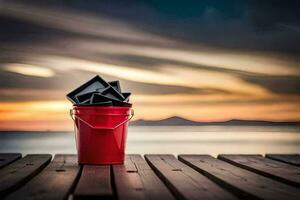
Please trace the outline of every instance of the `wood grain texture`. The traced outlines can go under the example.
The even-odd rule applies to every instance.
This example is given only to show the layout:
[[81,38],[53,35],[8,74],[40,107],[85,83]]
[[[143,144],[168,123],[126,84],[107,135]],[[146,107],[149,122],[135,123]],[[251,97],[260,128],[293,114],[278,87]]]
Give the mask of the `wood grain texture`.
[[103,165],[99,166],[95,165],[84,165],[82,171],[81,175],[75,190],[74,193],[74,199],[112,199],[114,194],[113,193],[111,179],[110,165]]
[[0,153],[0,169],[4,167],[18,159],[19,159],[23,156],[19,153]]
[[149,199],[158,200],[173,200],[174,198],[170,192],[167,188],[160,180],[149,166],[145,160],[139,155],[127,155],[125,161],[124,165],[114,165],[113,168],[114,178],[116,191],[119,199],[146,199],[151,200]]
[[18,190],[11,194],[7,196],[6,200],[7,199],[37,200],[37,199],[44,200],[53,200],[66,199],[70,192],[80,171],[80,167],[77,163],[77,156],[73,155],[55,155],[53,161],[40,173],[31,180],[25,185]]
[[52,155],[47,154],[41,155],[37,155],[31,154],[33,155],[28,155],[23,158],[16,161],[6,167],[2,168],[0,171],[0,197],[2,197],[6,195],[10,192],[16,189],[22,185],[30,179],[41,171],[51,160]]
[[298,167],[287,164],[266,158],[263,157],[259,155],[219,155],[218,158],[234,165],[254,172],[273,179],[292,185],[299,187],[300,185],[300,168]]
[[300,190],[294,187],[284,184],[249,171],[235,166],[220,160],[208,155],[182,155],[178,157],[180,160],[211,179],[216,182],[223,187],[234,192],[242,198],[245,199],[268,199],[273,200],[288,199],[293,200],[299,199],[300,195]]
[[172,155],[145,155],[146,159],[150,165],[166,184],[169,188],[175,194],[178,199],[189,199],[187,200],[196,199],[230,199],[232,200],[237,198],[210,180],[206,177],[179,161]]
[[282,162],[293,165],[300,167],[300,154],[266,154],[267,159],[268,158]]

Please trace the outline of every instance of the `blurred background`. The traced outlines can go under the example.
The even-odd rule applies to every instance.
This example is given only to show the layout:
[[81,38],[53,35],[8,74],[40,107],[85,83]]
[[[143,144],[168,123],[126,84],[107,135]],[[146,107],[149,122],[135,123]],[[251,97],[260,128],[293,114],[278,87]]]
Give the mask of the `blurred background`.
[[[122,90],[133,92],[131,100],[135,110],[135,120],[160,120],[169,118],[185,122],[189,120],[204,122],[221,122],[235,119],[249,121],[258,120],[278,122],[300,122],[300,24],[299,1],[262,0],[242,1],[233,0],[171,1],[148,0],[144,1],[123,0],[118,1],[78,0],[0,0],[0,131],[73,131],[73,123],[68,114],[71,104],[65,97],[67,93],[98,74],[108,80],[121,79]],[[179,135],[176,141],[171,144],[175,146],[184,142],[182,151],[198,151],[200,140],[204,138],[205,148],[213,140],[218,140],[214,145],[200,150],[210,153],[223,144],[222,148],[233,152],[242,149],[236,145],[232,150],[233,143],[244,145],[250,143],[244,152],[299,152],[300,137],[298,127],[262,127],[240,128],[229,126],[211,127],[188,127],[174,130],[148,127],[144,129],[132,127],[132,136],[129,136],[129,142],[142,144],[148,151],[129,144],[129,151],[151,152],[160,148],[159,144],[174,137],[174,131]],[[21,148],[22,144],[3,133],[2,140],[2,150]],[[20,138],[25,137],[36,144],[36,140],[27,136],[18,136]],[[195,143],[195,149],[191,149],[191,144],[184,141]],[[185,137],[180,137],[181,132],[188,133]],[[225,135],[233,133],[247,132],[244,134]],[[73,143],[68,142],[73,152]],[[25,146],[30,150],[32,143]],[[255,148],[254,143],[262,145]],[[138,131],[141,135],[133,135]],[[54,143],[49,138],[48,143]]]

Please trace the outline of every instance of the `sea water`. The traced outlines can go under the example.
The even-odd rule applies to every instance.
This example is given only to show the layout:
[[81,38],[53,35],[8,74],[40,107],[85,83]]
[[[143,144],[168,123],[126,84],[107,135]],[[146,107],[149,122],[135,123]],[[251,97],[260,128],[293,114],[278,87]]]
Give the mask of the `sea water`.
[[[219,154],[255,154],[278,153],[300,153],[300,127],[260,126],[161,126],[157,127],[151,126],[146,127],[141,126],[139,127],[129,127],[126,151],[127,153],[144,154],[209,154],[215,156]],[[19,152],[23,154],[36,153],[49,153],[53,154],[62,153],[76,153],[76,146],[74,133],[70,132],[0,132],[0,152]]]

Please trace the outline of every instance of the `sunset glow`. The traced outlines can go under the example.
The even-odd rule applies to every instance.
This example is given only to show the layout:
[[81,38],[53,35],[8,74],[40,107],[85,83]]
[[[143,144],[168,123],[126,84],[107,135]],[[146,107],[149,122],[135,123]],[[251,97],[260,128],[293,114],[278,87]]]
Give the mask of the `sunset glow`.
[[[1,1],[0,16],[4,26],[1,34],[0,55],[0,130],[73,130],[73,123],[68,111],[73,107],[64,95],[98,74],[108,81],[120,80],[123,90],[132,92],[131,102],[135,111],[135,119],[157,120],[177,116],[197,121],[224,121],[234,119],[279,121],[300,121],[300,68],[298,43],[299,33],[297,26],[286,21],[272,21],[271,13],[261,13],[246,3],[239,3],[240,10],[224,6],[199,4],[199,10],[192,14],[179,9],[172,10],[173,14],[167,12],[147,3],[127,10],[116,8],[114,14],[106,13],[107,7],[97,4],[100,10],[79,9],[68,4],[64,6],[51,6],[41,3],[22,3],[22,1],[14,0],[10,1]],[[132,16],[132,10],[145,14],[140,20]],[[263,21],[263,27],[257,21]]]
[[[174,116],[180,116],[191,120],[207,122],[214,121],[224,121],[232,119],[257,120],[284,121],[298,121],[300,118],[300,109],[299,105],[300,97],[298,97],[291,102],[282,102],[279,96],[279,102],[265,104],[257,99],[250,100],[258,102],[250,105],[244,103],[242,97],[209,96],[187,95],[171,95],[147,96],[139,95],[133,96],[132,101],[134,105],[135,115],[134,119],[144,119],[153,120],[162,119]],[[30,102],[0,103],[0,129],[7,130],[47,130],[58,131],[62,130],[69,131],[73,130],[72,120],[68,112],[72,107],[68,101],[34,101]]]

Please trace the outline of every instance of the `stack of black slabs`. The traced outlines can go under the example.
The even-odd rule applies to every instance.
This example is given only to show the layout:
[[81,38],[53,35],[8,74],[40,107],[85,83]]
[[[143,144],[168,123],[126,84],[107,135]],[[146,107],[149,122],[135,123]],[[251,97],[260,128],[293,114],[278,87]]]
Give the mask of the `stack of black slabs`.
[[87,106],[113,106],[130,107],[133,105],[129,103],[128,104],[131,93],[126,92],[122,93],[119,81],[115,81],[107,82],[98,75],[93,78],[68,94],[67,93],[67,97],[74,105]]

